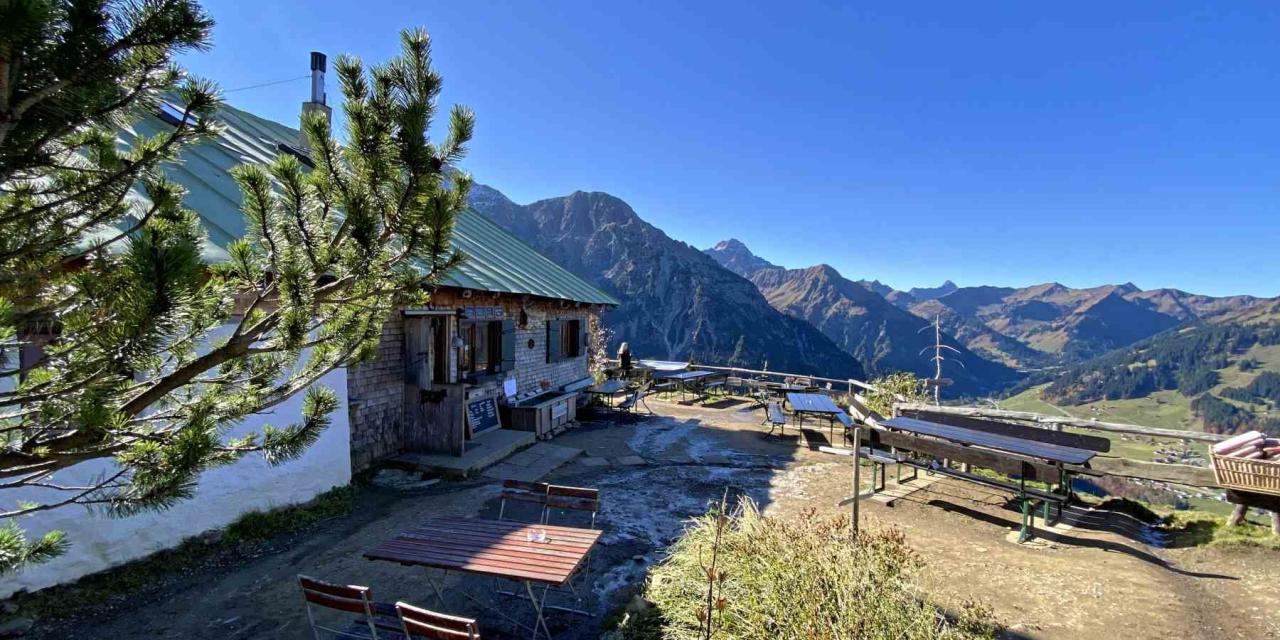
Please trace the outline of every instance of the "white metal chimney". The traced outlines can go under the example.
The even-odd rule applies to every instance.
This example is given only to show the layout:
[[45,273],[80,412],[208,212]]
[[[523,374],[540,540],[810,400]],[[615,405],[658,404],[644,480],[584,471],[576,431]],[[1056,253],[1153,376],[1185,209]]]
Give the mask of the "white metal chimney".
[[[331,116],[331,109],[326,105],[325,82],[325,74],[328,61],[324,53],[313,51],[310,55],[311,85],[310,100],[302,104],[302,116],[313,111],[320,110],[324,112],[327,118]],[[309,153],[309,144],[305,135],[300,132],[299,141],[299,147],[305,152]]]

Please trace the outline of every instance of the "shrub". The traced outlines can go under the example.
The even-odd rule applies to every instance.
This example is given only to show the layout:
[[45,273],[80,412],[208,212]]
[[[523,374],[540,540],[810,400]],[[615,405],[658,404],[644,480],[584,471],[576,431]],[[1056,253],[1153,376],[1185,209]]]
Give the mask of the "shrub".
[[924,380],[911,373],[905,372],[899,372],[873,380],[869,383],[877,390],[866,393],[866,399],[868,408],[886,417],[892,415],[892,405],[902,397],[909,402],[927,402],[931,400]]
[[[651,571],[643,596],[653,607],[624,617],[614,635],[627,639],[689,640],[706,637],[709,576],[717,583],[713,617],[715,638],[855,639],[872,637],[913,639],[994,637],[997,628],[988,609],[968,603],[951,613],[924,599],[915,586],[915,577],[922,564],[898,530],[861,532],[851,541],[848,517],[819,517],[812,511],[790,518],[763,518],[754,503],[744,498],[720,531],[720,542],[717,548],[717,513],[698,518],[671,550],[670,557]],[[715,569],[711,571],[712,553],[716,553]]]

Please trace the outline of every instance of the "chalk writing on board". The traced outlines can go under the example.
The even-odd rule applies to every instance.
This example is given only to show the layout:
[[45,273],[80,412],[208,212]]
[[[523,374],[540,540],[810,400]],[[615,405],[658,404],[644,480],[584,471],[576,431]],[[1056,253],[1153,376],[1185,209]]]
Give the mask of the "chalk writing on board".
[[477,434],[487,430],[500,427],[500,422],[496,399],[488,398],[469,403],[466,408],[467,419],[473,434]]

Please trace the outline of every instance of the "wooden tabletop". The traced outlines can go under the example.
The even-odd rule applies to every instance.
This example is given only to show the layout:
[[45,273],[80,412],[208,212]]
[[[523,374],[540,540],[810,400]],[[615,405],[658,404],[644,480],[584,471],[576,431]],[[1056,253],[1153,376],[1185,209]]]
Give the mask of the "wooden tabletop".
[[787,393],[787,399],[793,411],[803,413],[816,413],[835,414],[843,412],[827,395],[818,393]]
[[628,385],[626,381],[617,379],[609,379],[586,389],[587,393],[605,395],[612,395],[620,392],[626,390]]
[[880,421],[879,425],[885,428],[938,438],[961,444],[977,446],[1063,464],[1085,464],[1097,454],[1093,451],[1014,437],[904,417],[896,417],[886,420]]
[[718,372],[702,370],[692,370],[690,371],[664,372],[656,372],[653,377],[658,378],[686,381],[714,375],[724,375]]
[[[599,531],[566,527],[466,518],[436,518],[400,534],[363,554],[366,559],[391,561],[406,565],[421,566],[559,586],[564,584],[578,567],[601,535]],[[529,541],[530,531],[546,531],[547,542]]]

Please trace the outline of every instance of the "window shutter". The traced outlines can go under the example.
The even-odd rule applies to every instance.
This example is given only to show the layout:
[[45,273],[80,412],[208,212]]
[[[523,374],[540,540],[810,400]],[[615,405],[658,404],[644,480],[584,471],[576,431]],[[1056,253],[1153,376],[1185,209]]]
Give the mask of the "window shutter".
[[547,352],[547,363],[558,362],[561,358],[560,340],[561,340],[562,321],[549,319],[547,322],[547,342],[546,346]]
[[579,319],[578,324],[580,330],[578,352],[576,355],[580,356],[589,353],[590,348],[589,323]]
[[516,332],[514,320],[504,320],[501,325],[500,355],[501,371],[514,371],[515,367],[516,347]]

